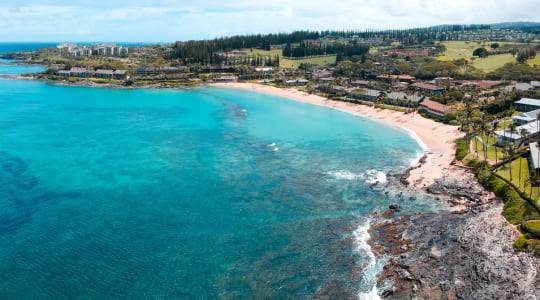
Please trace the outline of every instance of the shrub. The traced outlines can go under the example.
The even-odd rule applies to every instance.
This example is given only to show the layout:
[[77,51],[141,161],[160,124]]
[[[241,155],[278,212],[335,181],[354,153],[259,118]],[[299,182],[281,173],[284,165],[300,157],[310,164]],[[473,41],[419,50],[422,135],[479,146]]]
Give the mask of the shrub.
[[456,159],[458,160],[462,160],[469,152],[469,148],[467,144],[467,140],[465,138],[461,138],[456,140],[457,147],[456,150]]
[[523,236],[521,236],[517,238],[513,244],[513,246],[516,250],[521,251],[525,251],[529,245],[531,243]]
[[515,187],[506,181],[491,172],[483,162],[473,160],[466,163],[475,169],[475,173],[480,184],[481,184],[486,188],[494,192],[499,197],[503,199],[504,203],[503,215],[511,224],[519,224],[526,220],[536,219],[540,219],[540,215],[536,207],[535,207],[516,191]]
[[530,235],[534,238],[540,238],[540,220],[532,220],[524,222],[521,224],[521,228],[526,232],[531,234]]
[[540,241],[536,241],[534,249],[534,255],[539,256],[540,256]]

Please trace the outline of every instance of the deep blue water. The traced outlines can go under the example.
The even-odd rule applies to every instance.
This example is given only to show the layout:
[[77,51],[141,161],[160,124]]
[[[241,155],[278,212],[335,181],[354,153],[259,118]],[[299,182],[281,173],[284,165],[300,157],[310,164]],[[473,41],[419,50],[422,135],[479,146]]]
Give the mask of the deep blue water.
[[434,210],[437,204],[429,199],[398,197],[396,190],[386,194],[381,188],[369,189],[369,182],[375,179],[384,180],[384,173],[406,168],[422,149],[404,132],[338,111],[304,104],[254,92],[219,88],[201,88],[187,91],[173,90],[116,90],[57,86],[33,81],[0,80],[0,299],[122,298],[165,299],[307,299],[321,291],[338,290],[366,296],[373,290],[375,273],[382,265],[375,262],[366,243],[368,212],[396,203],[408,210]]

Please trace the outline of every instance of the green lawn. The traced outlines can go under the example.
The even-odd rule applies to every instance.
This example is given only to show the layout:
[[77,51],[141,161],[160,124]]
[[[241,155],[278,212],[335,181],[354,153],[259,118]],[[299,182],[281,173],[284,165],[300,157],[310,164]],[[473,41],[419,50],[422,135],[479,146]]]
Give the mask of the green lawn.
[[336,55],[329,55],[321,57],[308,58],[304,59],[293,60],[282,57],[282,50],[271,50],[269,51],[257,49],[249,50],[246,49],[248,53],[253,55],[257,54],[265,56],[272,56],[279,55],[280,61],[280,68],[297,68],[300,64],[305,63],[319,65],[332,64],[336,62]]
[[[531,185],[526,183],[526,178],[530,177],[529,165],[528,164],[528,159],[524,157],[519,158],[514,160],[511,165],[512,175],[512,183],[527,195],[531,194]],[[510,181],[510,164],[506,164],[495,171],[500,176]],[[538,186],[532,186],[532,198],[534,199],[538,197]],[[521,165],[521,182],[520,179],[520,163]]]
[[[479,137],[487,143],[487,158],[493,165],[495,162],[499,162],[504,158],[504,154],[502,148],[494,146],[496,142],[496,138],[489,136],[482,136],[484,137]],[[476,151],[476,147],[478,147],[478,158],[483,160],[484,156],[484,144],[480,140],[475,137],[471,142],[472,143],[471,148],[474,151]]]
[[450,61],[460,59],[465,59],[469,62],[475,48],[481,47],[480,43],[476,42],[456,41],[449,41],[442,44],[446,47],[446,51],[441,55],[436,58],[443,61]]
[[538,55],[534,58],[530,59],[527,60],[527,64],[529,64],[531,66],[540,66],[540,55]]
[[[494,145],[496,141],[494,137],[474,137],[471,141],[471,157],[480,160],[484,160],[484,145],[480,139],[481,139],[487,142],[487,156],[488,162],[493,166],[497,160],[500,163],[505,157],[501,147],[495,147]],[[511,165],[512,175],[512,183],[527,195],[531,194],[531,185],[525,181],[531,176],[529,168],[528,159],[525,157],[520,157],[512,161]],[[497,169],[495,171],[498,175],[510,181],[510,164],[508,163],[501,166]],[[532,186],[532,198],[538,197],[539,190],[537,186]],[[478,157],[475,153],[478,148]]]
[[284,58],[280,58],[280,67],[283,68],[297,68],[300,64],[304,63],[317,65],[334,64],[336,61],[336,55],[326,55],[328,56],[310,58],[294,60],[292,60]]
[[[490,43],[484,43],[473,41],[452,41],[443,43],[447,49],[442,55],[435,57],[439,60],[444,61],[451,61],[461,59],[465,59],[474,67],[485,72],[491,72],[509,62],[514,62],[515,58],[510,54],[493,55],[486,58],[475,58],[473,63],[471,60],[472,54],[475,49],[481,47],[491,50]],[[515,43],[498,43],[501,44],[517,44]],[[535,63],[540,65],[540,60]]]
[[500,55],[492,55],[485,58],[476,58],[472,65],[476,68],[485,72],[491,72],[503,66],[507,63],[516,61],[515,57],[510,54],[502,54]]

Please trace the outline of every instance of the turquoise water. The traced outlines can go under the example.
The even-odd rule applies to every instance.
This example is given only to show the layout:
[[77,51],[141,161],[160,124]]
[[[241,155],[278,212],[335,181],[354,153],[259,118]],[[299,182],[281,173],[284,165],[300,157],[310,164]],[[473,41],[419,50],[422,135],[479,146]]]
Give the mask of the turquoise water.
[[341,112],[248,91],[218,88],[201,88],[187,91],[173,90],[116,90],[57,86],[31,81],[0,80],[0,299],[111,298],[174,299],[280,299],[284,298],[305,299],[326,291],[338,291],[344,295],[366,295],[373,290],[376,267],[366,242],[368,213],[397,202],[407,210],[433,210],[437,205],[429,199],[401,198],[377,188],[369,189],[369,183],[377,178],[384,182],[386,172],[405,169],[421,150],[417,143],[404,132]]
[[42,72],[46,70],[46,66],[36,65],[18,65],[13,63],[16,63],[12,60],[0,59],[0,74],[15,75],[25,74],[32,73],[37,73]]

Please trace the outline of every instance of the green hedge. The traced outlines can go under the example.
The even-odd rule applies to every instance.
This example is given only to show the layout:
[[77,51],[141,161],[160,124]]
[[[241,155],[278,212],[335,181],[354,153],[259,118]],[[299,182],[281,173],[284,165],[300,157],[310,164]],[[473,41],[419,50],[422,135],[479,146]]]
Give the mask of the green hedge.
[[529,220],[531,221],[526,221],[521,224],[521,228],[526,232],[530,233],[531,236],[535,238],[540,238],[540,220]]
[[522,235],[523,236],[518,237],[513,244],[513,246],[516,250],[521,251],[526,251],[530,243],[528,239],[526,239],[526,237]]
[[530,203],[519,194],[515,187],[499,177],[495,175],[487,168],[483,162],[475,161],[468,164],[475,168],[478,181],[486,188],[494,192],[498,197],[502,198],[504,202],[503,215],[511,224],[519,224],[525,221],[535,219],[540,219],[540,214],[537,208]]
[[462,160],[469,152],[469,146],[467,143],[467,139],[465,138],[460,138],[456,140],[457,147],[456,150],[456,159],[458,160]]

